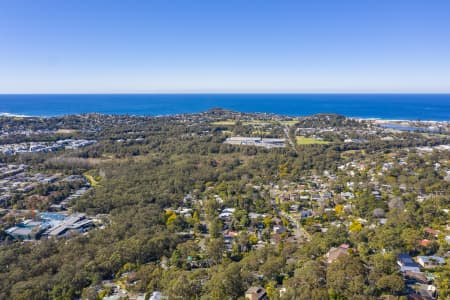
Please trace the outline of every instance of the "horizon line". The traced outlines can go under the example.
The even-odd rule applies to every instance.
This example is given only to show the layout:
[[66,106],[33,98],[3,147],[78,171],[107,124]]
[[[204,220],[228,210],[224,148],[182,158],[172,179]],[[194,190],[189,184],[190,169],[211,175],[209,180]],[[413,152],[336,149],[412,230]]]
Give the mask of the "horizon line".
[[271,95],[283,94],[288,95],[299,95],[303,94],[306,95],[337,94],[348,95],[352,94],[359,95],[384,95],[393,94],[416,95],[449,95],[450,91],[441,92],[419,91],[416,92],[412,91],[162,91],[128,92],[77,92],[72,92],[0,92],[0,95],[74,95],[186,95],[190,94],[195,95],[219,95],[248,94]]

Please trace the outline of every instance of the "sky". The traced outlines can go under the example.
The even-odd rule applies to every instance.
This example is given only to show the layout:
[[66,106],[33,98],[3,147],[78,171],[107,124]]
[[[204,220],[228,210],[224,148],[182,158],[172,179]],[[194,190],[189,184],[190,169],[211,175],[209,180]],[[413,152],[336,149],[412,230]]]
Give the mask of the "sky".
[[27,0],[0,0],[0,93],[155,93],[226,92],[349,93],[450,93],[450,0],[202,0]]

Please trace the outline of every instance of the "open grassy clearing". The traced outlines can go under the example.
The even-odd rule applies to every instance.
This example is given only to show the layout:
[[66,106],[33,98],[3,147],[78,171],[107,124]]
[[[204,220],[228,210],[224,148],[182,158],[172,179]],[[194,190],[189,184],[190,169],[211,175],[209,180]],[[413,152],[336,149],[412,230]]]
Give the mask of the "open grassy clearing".
[[98,181],[91,175],[86,173],[82,174],[87,178],[89,182],[92,187],[95,187],[99,185],[99,181]]
[[249,121],[245,121],[241,123],[245,126],[252,125],[256,126],[257,125],[264,126],[271,125],[277,123],[274,121],[269,121],[263,120],[265,121],[259,120],[253,120]]
[[347,157],[352,156],[356,154],[366,155],[366,151],[364,150],[347,150],[341,153],[342,156],[346,156]]
[[284,125],[292,126],[298,123],[298,120],[289,120],[287,121],[281,121],[280,123]]
[[303,145],[320,144],[328,144],[331,142],[325,141],[317,140],[313,138],[310,138],[302,136],[298,136],[297,135],[296,140],[297,145]]
[[222,126],[231,126],[235,125],[236,122],[233,120],[226,120],[222,121],[212,122],[211,125]]
[[56,133],[61,134],[70,134],[79,132],[78,130],[72,129],[58,129],[56,132]]

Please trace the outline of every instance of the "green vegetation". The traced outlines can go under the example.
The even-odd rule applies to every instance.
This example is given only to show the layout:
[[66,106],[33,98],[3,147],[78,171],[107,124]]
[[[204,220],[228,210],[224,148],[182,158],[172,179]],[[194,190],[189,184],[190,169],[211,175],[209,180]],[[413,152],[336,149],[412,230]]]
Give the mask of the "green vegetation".
[[[56,131],[28,136],[14,133],[0,138],[0,143],[36,140],[56,140],[63,137],[94,139],[99,143],[82,149],[11,156],[0,154],[0,163],[28,164],[31,172],[86,176],[92,187],[91,191],[72,201],[70,209],[103,220],[104,226],[85,233],[74,233],[65,238],[54,238],[30,242],[14,242],[4,231],[26,217],[7,210],[1,212],[0,239],[0,299],[96,299],[113,294],[117,284],[131,296],[159,291],[171,299],[242,299],[250,286],[263,286],[271,299],[377,299],[390,296],[401,299],[407,295],[404,278],[396,262],[397,254],[445,256],[450,247],[444,238],[448,234],[450,183],[448,176],[450,166],[448,150],[440,150],[434,146],[450,143],[450,136],[386,131],[368,122],[361,122],[334,115],[319,115],[293,120],[281,117],[214,110],[208,113],[168,117],[143,117],[98,115],[16,119],[0,117],[1,128],[52,129]],[[18,193],[4,204],[5,209],[13,207],[47,209],[52,202],[62,200],[78,187],[68,184],[41,184],[29,193]],[[285,125],[290,125],[288,134],[293,137],[298,131],[297,147],[267,149],[254,146],[225,145],[223,132],[244,135],[260,132],[279,138],[286,138]],[[442,300],[449,295],[448,281],[450,270],[447,264],[425,270],[434,276],[433,284]],[[48,195],[49,203],[31,202]],[[303,136],[319,136],[323,142]],[[347,137],[358,142],[343,142]],[[338,256],[327,255],[337,250]]]
[[225,120],[223,121],[216,121],[211,123],[211,125],[218,126],[232,126],[236,124],[236,121],[230,120]]
[[87,179],[92,187],[97,187],[99,184],[100,178],[94,178],[94,176],[89,174],[87,172],[83,174]]
[[297,145],[305,145],[322,144],[329,144],[329,142],[327,141],[319,140],[312,138],[310,138],[302,136],[296,136],[296,139]]
[[285,120],[287,121],[282,121],[280,122],[282,125],[293,126],[297,124],[298,122],[298,120]]

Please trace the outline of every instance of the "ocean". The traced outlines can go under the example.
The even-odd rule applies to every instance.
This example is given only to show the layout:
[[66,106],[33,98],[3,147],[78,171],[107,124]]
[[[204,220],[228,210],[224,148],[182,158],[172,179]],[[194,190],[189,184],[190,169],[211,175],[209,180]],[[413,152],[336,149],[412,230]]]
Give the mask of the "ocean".
[[24,115],[29,116],[54,116],[94,112],[108,114],[150,115],[152,116],[200,112],[213,108],[221,108],[244,112],[260,112],[280,114],[292,116],[305,116],[320,113],[336,113],[351,117],[384,119],[391,120],[423,120],[450,121],[450,94],[92,94],[12,95],[2,94],[0,98],[0,114]]

